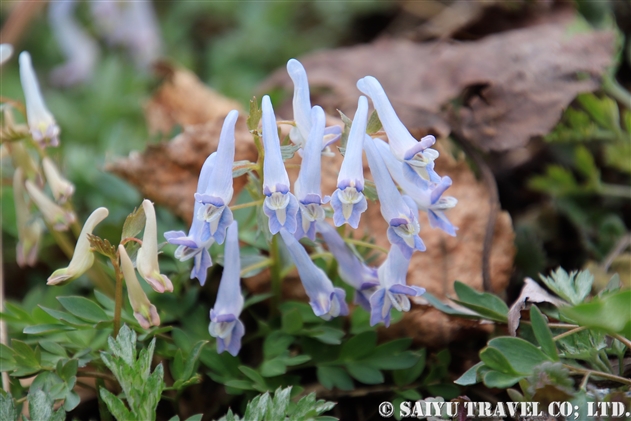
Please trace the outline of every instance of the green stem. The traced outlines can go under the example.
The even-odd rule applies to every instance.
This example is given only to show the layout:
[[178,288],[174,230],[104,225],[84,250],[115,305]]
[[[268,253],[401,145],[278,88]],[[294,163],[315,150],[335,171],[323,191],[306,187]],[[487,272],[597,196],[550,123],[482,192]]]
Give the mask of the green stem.
[[613,97],[628,108],[631,108],[631,94],[623,87],[618,83],[614,76],[608,74],[604,76],[602,86],[603,90],[609,95]]
[[271,264],[270,268],[271,280],[271,290],[273,295],[271,301],[272,308],[271,309],[271,314],[276,314],[278,310],[278,306],[281,300],[282,290],[281,264],[278,246],[278,235],[273,235],[270,247],[270,256]]
[[116,257],[110,259],[114,268],[115,274],[116,283],[115,290],[115,305],[113,325],[113,336],[117,337],[120,328],[121,320],[121,316],[123,300],[123,279],[121,270],[118,261],[118,252]]
[[257,269],[261,268],[265,268],[269,266],[273,263],[273,259],[267,258],[257,263],[250,265],[246,267],[241,270],[240,275],[242,277],[246,274]]
[[607,196],[623,198],[627,199],[631,199],[631,187],[623,185],[601,183],[598,190],[599,193]]
[[621,335],[617,334],[611,334],[610,336],[616,339],[621,342],[630,350],[631,350],[631,341]]
[[626,378],[611,374],[594,370],[585,369],[576,367],[570,365],[564,364],[564,367],[573,372],[586,375],[588,374],[591,376],[596,376],[618,382],[624,384],[631,385],[631,379],[626,379]]
[[230,210],[234,211],[237,210],[246,208],[256,206],[262,203],[263,203],[264,199],[259,199],[261,200],[258,200],[241,204],[230,206]]
[[375,249],[387,254],[388,250],[378,245],[363,241],[349,238],[344,238],[344,241],[350,244],[353,244],[359,246]]
[[557,341],[563,338],[587,329],[587,327],[583,326],[579,326],[556,336],[553,339],[553,341]]
[[310,255],[311,260],[314,260],[318,258],[329,259],[333,258],[334,257],[332,253],[328,252],[320,252],[318,253],[314,253]]

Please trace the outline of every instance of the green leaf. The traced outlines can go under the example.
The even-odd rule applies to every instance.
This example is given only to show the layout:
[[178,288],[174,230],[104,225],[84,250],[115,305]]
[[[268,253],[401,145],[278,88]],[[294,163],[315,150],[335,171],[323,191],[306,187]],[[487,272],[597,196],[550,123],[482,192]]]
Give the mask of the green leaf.
[[507,358],[502,352],[495,348],[491,347],[485,347],[480,353],[480,357],[483,363],[487,366],[496,371],[507,374],[514,375],[520,375],[513,368]]
[[293,342],[295,338],[283,332],[275,331],[266,337],[263,346],[263,354],[266,359],[271,359],[276,357],[284,353],[289,347]]
[[350,132],[350,128],[352,124],[352,120],[348,117],[342,112],[339,109],[337,110],[344,125],[344,126],[340,140],[340,144],[339,148],[342,155],[344,155],[347,144],[349,132]]
[[492,370],[490,370],[483,375],[483,382],[487,387],[504,389],[512,386],[521,380],[525,376],[513,375],[507,374]]
[[52,317],[56,319],[74,326],[87,327],[91,325],[84,321],[70,314],[65,312],[47,308],[40,305],[41,309]]
[[249,115],[246,122],[249,130],[253,131],[258,129],[258,125],[261,119],[262,113],[261,109],[259,108],[258,103],[256,97],[253,97],[249,103]]
[[341,390],[353,390],[354,388],[353,382],[349,375],[345,372],[343,368],[336,366],[317,366],[317,378],[320,384],[321,384],[330,391],[335,387]]
[[290,357],[282,357],[282,360],[285,365],[290,366],[294,366],[306,363],[312,359],[310,355],[296,355],[298,356]]
[[412,383],[420,376],[423,371],[425,367],[426,361],[426,350],[422,349],[421,351],[417,353],[418,357],[418,361],[411,367],[409,369],[397,370],[393,372],[393,377],[394,381],[397,386],[404,386]]
[[32,421],[49,421],[53,416],[53,402],[44,391],[32,388],[29,392],[28,396],[29,408],[29,414]]
[[464,318],[473,318],[475,319],[480,318],[480,314],[473,312],[465,312],[461,310],[456,309],[444,303],[430,293],[425,292],[422,297],[429,302],[429,304],[441,311],[447,314],[453,315]]
[[100,390],[100,396],[107,406],[108,409],[115,418],[119,421],[125,421],[134,419],[134,417],[125,406],[123,402],[117,397],[102,387]]
[[503,355],[510,364],[514,371],[520,374],[526,375],[531,374],[535,366],[547,361],[552,360],[534,345],[524,339],[511,337],[497,337],[488,342],[488,346],[496,349],[503,354]]
[[479,362],[470,368],[460,377],[454,381],[454,383],[461,386],[465,386],[472,385],[478,382],[477,377],[478,370],[485,364],[483,362]]
[[128,238],[135,238],[144,228],[146,220],[146,216],[144,212],[144,208],[140,205],[137,209],[136,207],[133,212],[128,215],[124,223],[122,230],[121,238],[121,242]]
[[479,292],[459,281],[454,282],[454,288],[459,300],[452,300],[464,306],[491,320],[497,321],[505,323],[508,321],[508,314],[509,308],[500,298],[495,295],[488,293]]
[[562,315],[582,326],[600,330],[610,333],[622,333],[626,338],[631,338],[631,290],[623,290],[605,296],[601,298],[594,298],[591,302],[576,305],[572,307],[563,307],[559,309]]
[[367,384],[379,384],[384,382],[384,377],[380,370],[364,364],[352,362],[346,364],[346,368],[351,376],[361,382]]
[[341,339],[344,335],[344,331],[328,326],[320,326],[313,330],[309,336],[310,336],[326,344],[335,345],[341,344]]
[[15,405],[15,403],[10,393],[5,394],[0,392],[0,419],[8,421],[17,421],[20,414]]
[[272,377],[281,375],[285,374],[287,370],[287,366],[281,359],[277,358],[270,360],[264,361],[261,365],[260,369],[262,377]]
[[251,380],[255,383],[260,385],[264,385],[265,381],[263,377],[255,370],[249,367],[245,366],[240,366],[237,368]]
[[292,144],[288,145],[285,145],[281,146],[281,154],[283,161],[293,158],[296,152],[300,149],[300,145],[297,145]]
[[244,174],[250,172],[255,164],[247,160],[239,160],[241,161],[237,161],[233,162],[233,164],[232,177],[235,178],[239,177]]
[[49,334],[76,330],[76,328],[67,325],[59,324],[42,324],[38,325],[27,326],[23,329],[23,333],[26,334],[40,335],[41,334]]
[[21,365],[34,368],[39,368],[40,364],[40,360],[34,350],[26,343],[16,339],[12,339],[11,344],[16,361]]
[[[68,356],[64,347],[60,345],[56,342],[48,340],[43,340],[39,342],[40,347],[44,349],[46,351],[52,354],[64,357]],[[0,351],[1,355],[2,351]]]
[[601,127],[614,131],[619,131],[620,129],[619,112],[617,104],[612,98],[607,97],[599,98],[591,93],[578,95],[577,100],[581,105]]
[[101,307],[94,302],[84,297],[76,296],[64,296],[62,297],[57,297],[57,299],[66,310],[75,316],[84,320],[95,323],[109,321],[110,319]]
[[277,420],[284,420],[289,406],[290,400],[291,391],[292,387],[290,386],[284,389],[279,388],[275,391],[272,404],[269,407],[266,414],[266,420],[270,421]]
[[299,332],[303,327],[303,321],[299,311],[294,308],[289,311],[282,314],[281,325],[284,332],[291,334]]
[[339,359],[343,361],[349,361],[358,360],[370,354],[376,347],[377,339],[377,335],[375,331],[367,331],[353,337],[343,344],[340,354]]
[[271,399],[269,393],[265,393],[258,396],[253,399],[248,404],[244,415],[244,419],[250,421],[263,421],[265,416],[267,412],[268,406],[271,402]]
[[579,272],[574,271],[569,274],[561,268],[558,268],[557,271],[553,272],[550,277],[540,275],[541,280],[554,292],[561,297],[572,304],[576,305],[582,302],[587,296],[590,293],[594,279],[592,274],[586,270]]
[[370,116],[367,124],[366,131],[367,134],[373,134],[381,130],[383,126],[375,109]]
[[256,390],[253,386],[251,381],[232,379],[233,380],[229,380],[224,383],[225,386],[237,389],[248,390]]
[[554,342],[552,333],[545,318],[536,305],[533,305],[530,310],[530,317],[534,334],[543,351],[544,352],[555,361],[559,361],[559,358],[555,342]]
[[183,379],[188,379],[192,377],[195,373],[195,369],[198,363],[201,352],[203,348],[209,341],[202,340],[197,342],[187,357],[183,372]]

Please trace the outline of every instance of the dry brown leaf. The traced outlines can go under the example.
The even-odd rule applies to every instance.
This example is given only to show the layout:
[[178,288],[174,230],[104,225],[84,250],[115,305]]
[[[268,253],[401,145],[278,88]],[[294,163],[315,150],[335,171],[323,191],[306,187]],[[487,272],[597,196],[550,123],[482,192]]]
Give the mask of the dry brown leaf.
[[238,102],[223,96],[202,83],[194,73],[182,68],[175,68],[165,63],[159,63],[157,67],[158,72],[165,76],[165,80],[158,90],[145,106],[145,115],[150,133],[162,132],[166,134],[170,133],[175,125],[186,126],[203,124],[223,118],[233,109],[241,110],[241,106]]
[[[352,116],[360,93],[355,86],[357,80],[370,74],[380,80],[403,122],[408,126],[432,131],[441,136],[447,135],[452,127],[457,127],[466,138],[484,150],[502,151],[525,145],[531,137],[547,134],[559,120],[562,110],[580,93],[597,89],[601,76],[612,61],[614,46],[614,33],[601,31],[571,33],[572,19],[487,36],[480,41],[452,44],[437,42],[418,44],[402,40],[382,40],[371,44],[314,53],[301,58],[309,76],[314,101],[330,111],[337,107]],[[279,69],[263,86],[264,91],[279,86],[292,90],[292,84],[284,69]],[[470,95],[459,109],[449,109],[450,102],[461,96],[464,91]]]
[[526,302],[536,303],[547,302],[552,304],[558,307],[566,303],[562,300],[550,294],[535,281],[530,278],[525,278],[524,285],[519,296],[515,302],[511,307],[508,314],[508,328],[509,332],[512,336],[516,336],[516,332],[521,318],[521,311],[526,308]]

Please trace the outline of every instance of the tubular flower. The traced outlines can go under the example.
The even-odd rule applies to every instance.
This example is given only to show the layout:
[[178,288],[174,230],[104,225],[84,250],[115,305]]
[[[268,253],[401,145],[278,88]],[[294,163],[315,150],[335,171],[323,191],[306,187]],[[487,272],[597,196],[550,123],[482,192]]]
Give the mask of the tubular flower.
[[304,248],[292,234],[282,228],[280,232],[283,239],[296,266],[306,292],[309,297],[311,306],[315,315],[324,319],[328,320],[339,315],[348,315],[348,309],[345,299],[345,292],[340,288],[335,288],[322,269],[318,268],[312,261]]
[[426,289],[415,286],[410,286],[406,285],[406,278],[410,259],[404,255],[398,247],[391,247],[386,259],[378,269],[379,287],[370,298],[371,312],[370,324],[373,326],[383,321],[387,328],[390,324],[391,317],[390,314],[392,307],[400,311],[409,311],[410,307],[410,302],[408,296],[418,296],[424,293]]
[[73,212],[65,210],[51,200],[30,180],[26,180],[25,185],[28,193],[31,199],[39,209],[45,221],[51,225],[56,231],[64,231],[68,229],[68,226],[74,222],[76,218]]
[[[303,148],[307,142],[312,126],[310,93],[307,75],[305,70],[301,63],[295,59],[290,59],[287,64],[287,71],[294,84],[293,107],[295,125],[290,132],[290,138],[293,143]],[[328,146],[332,143],[336,142],[341,137],[342,129],[340,126],[331,126],[324,129],[322,140],[322,144],[320,150],[327,150],[327,154],[333,154],[328,151]]]
[[13,48],[11,44],[10,44],[4,43],[6,44],[0,44],[0,66],[10,59],[13,53]]
[[[214,241],[213,237],[203,240],[203,234],[206,223],[197,216],[204,206],[201,202],[195,201],[193,219],[188,235],[182,231],[171,231],[165,232],[164,236],[170,244],[178,245],[174,255],[181,262],[194,258],[194,264],[189,278],[197,278],[202,286],[206,283],[207,269],[213,264],[208,250]],[[198,180],[197,193],[201,193],[205,191],[210,178],[210,172],[213,167],[217,157],[217,152],[213,152],[206,160],[202,167]]]
[[43,170],[54,197],[57,202],[61,204],[65,203],[72,195],[74,193],[75,189],[74,185],[63,177],[54,163],[49,157],[43,157],[42,164]]
[[440,155],[437,151],[430,148],[435,142],[435,136],[425,136],[419,142],[412,136],[400,120],[397,115],[380,83],[373,76],[367,76],[357,82],[358,89],[371,98],[389,140],[390,148],[394,156],[405,164],[405,175],[411,180],[421,183],[418,176],[425,180],[432,181],[438,181],[438,176],[434,170],[434,160]]
[[263,187],[265,198],[263,206],[263,210],[269,218],[269,229],[272,234],[277,234],[282,227],[291,233],[295,233],[297,226],[296,215],[299,208],[298,201],[290,191],[290,182],[283,161],[280,149],[280,145],[274,112],[269,96],[265,95],[262,101],[262,133],[265,157],[263,166],[264,174]]
[[18,234],[17,255],[16,253],[17,262],[20,267],[29,266],[34,266],[37,259],[37,255],[43,229],[41,220],[37,219],[31,219],[28,205],[25,199],[24,182],[24,173],[22,168],[19,167],[15,170],[13,182],[13,188]]
[[63,285],[77,278],[91,268],[94,261],[94,257],[87,234],[91,234],[95,227],[108,216],[109,212],[107,208],[101,207],[94,210],[85,223],[78,238],[73,255],[68,267],[56,270],[48,279],[47,285]]
[[46,106],[42,97],[35,73],[33,69],[29,53],[25,51],[21,53],[19,57],[20,69],[20,77],[25,96],[28,125],[33,139],[42,146],[58,146],[60,130],[53,116]]
[[366,131],[368,104],[366,97],[360,96],[358,106],[350,131],[344,157],[338,177],[337,188],[333,194],[331,201],[334,211],[334,225],[340,226],[347,222],[352,228],[357,229],[361,214],[367,210],[367,201],[363,194],[364,183],[362,157],[363,143]]
[[173,286],[170,280],[166,275],[160,274],[158,259],[157,226],[155,211],[154,207],[151,201],[145,199],[142,204],[146,217],[145,226],[143,236],[142,245],[139,249],[137,255],[136,263],[138,271],[145,281],[157,292],[162,293],[166,291],[173,292]]
[[318,222],[316,225],[318,231],[322,236],[330,252],[334,255],[338,265],[338,272],[342,280],[355,289],[354,302],[362,306],[366,311],[370,312],[370,297],[376,290],[379,283],[377,269],[366,265],[355,255],[335,229],[326,222]]
[[235,150],[235,139],[234,134],[235,126],[238,116],[238,111],[232,110],[227,116],[224,122],[220,136],[215,163],[211,168],[204,193],[195,193],[195,199],[203,205],[198,211],[195,217],[206,222],[202,238],[206,240],[211,237],[219,244],[224,242],[227,228],[233,220],[233,215],[228,206],[233,197],[233,185],[232,168]]
[[244,334],[244,327],[239,317],[243,308],[244,300],[240,288],[240,256],[238,238],[238,224],[234,220],[228,229],[224,255],[225,259],[224,268],[218,291],[215,306],[210,310],[209,334],[217,339],[217,352],[222,353],[225,349],[233,356],[237,355],[241,347],[241,340]]
[[[24,171],[24,177],[30,179],[36,180],[38,185],[43,185],[42,179],[38,165],[31,155],[23,142],[5,142],[3,145],[7,147],[9,151],[13,165],[16,168],[21,167]],[[5,108],[4,112],[5,124],[9,121],[6,128],[12,129],[16,127],[12,125],[13,116],[9,109]],[[28,136],[28,130],[25,134]]]
[[122,271],[126,282],[128,295],[135,317],[143,329],[148,329],[152,326],[160,326],[160,319],[156,307],[150,302],[139,282],[136,275],[133,264],[123,245],[119,245],[118,249],[119,253]]
[[315,240],[315,222],[324,220],[325,214],[322,204],[326,203],[331,199],[327,196],[323,199],[321,193],[321,157],[320,140],[323,135],[325,120],[325,115],[323,109],[318,106],[314,106],[311,113],[312,119],[312,128],[305,146],[302,163],[298,178],[295,184],[295,193],[299,203],[299,210],[297,216],[297,224],[296,237],[299,238],[306,236],[312,240]]
[[425,246],[419,236],[420,226],[418,219],[418,209],[416,203],[408,196],[402,196],[399,192],[387,169],[372,137],[365,135],[364,146],[379,198],[382,215],[389,225],[387,232],[390,243],[399,247],[405,256],[409,258],[414,250],[425,251]]
[[451,186],[452,182],[449,176],[442,177],[438,183],[430,183],[426,186],[422,187],[412,182],[404,176],[401,163],[394,158],[385,142],[376,139],[375,144],[387,167],[392,177],[405,193],[411,197],[418,206],[420,210],[427,212],[430,226],[441,229],[451,236],[455,236],[457,228],[449,221],[444,212],[449,209],[453,208],[457,203],[457,199],[449,196],[442,197],[443,193]]
[[87,81],[92,76],[99,54],[99,49],[97,44],[79,25],[73,16],[76,5],[76,0],[52,1],[49,8],[49,20],[55,37],[67,61],[62,65],[53,70],[52,79],[57,85],[70,86]]

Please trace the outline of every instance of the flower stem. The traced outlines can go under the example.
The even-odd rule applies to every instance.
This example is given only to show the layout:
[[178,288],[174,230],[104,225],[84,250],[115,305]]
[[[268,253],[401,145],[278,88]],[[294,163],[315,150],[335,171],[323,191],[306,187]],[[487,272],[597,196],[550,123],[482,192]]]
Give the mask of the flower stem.
[[273,235],[270,247],[270,253],[271,265],[270,269],[271,277],[271,290],[273,295],[271,301],[271,313],[273,314],[277,313],[279,304],[281,300],[282,290],[282,286],[281,265],[278,244],[278,235]]
[[241,204],[230,206],[230,210],[234,211],[237,210],[246,208],[256,206],[262,203],[263,203],[264,199],[259,199],[261,200],[258,200]]
[[599,371],[580,368],[570,365],[564,364],[564,367],[573,372],[586,375],[602,377],[603,378],[614,381],[624,384],[631,385],[631,379],[629,379],[608,373],[603,372]]
[[115,274],[116,283],[115,290],[115,304],[113,325],[113,336],[116,337],[119,331],[121,322],[121,316],[123,296],[123,285],[122,272],[118,260],[118,252],[116,257],[110,259],[114,268]]
[[587,329],[588,328],[584,326],[580,326],[575,328],[574,328],[556,336],[553,339],[553,341],[557,341],[563,338],[579,332]]
[[631,350],[631,341],[621,335],[617,334],[613,334],[609,335],[621,342],[630,350]]
[[363,241],[349,238],[344,238],[344,241],[350,244],[354,244],[355,245],[374,249],[382,252],[387,254],[388,250],[378,245]]
[[265,268],[273,264],[273,260],[269,258],[263,260],[259,262],[248,266],[242,269],[240,275],[242,277],[249,272],[261,268]]

